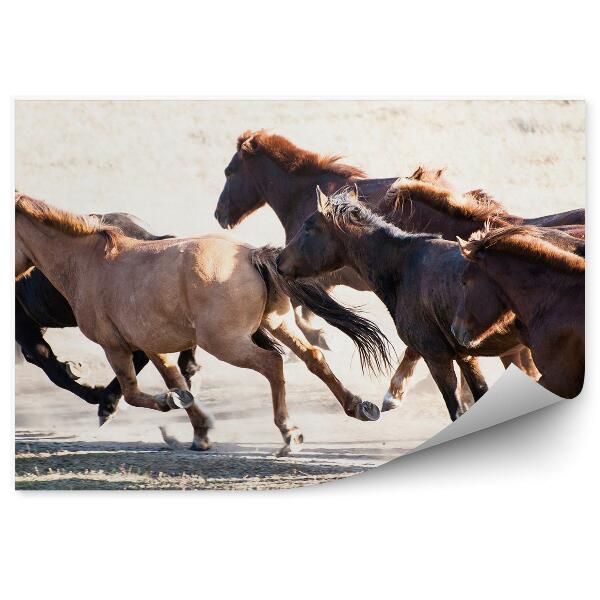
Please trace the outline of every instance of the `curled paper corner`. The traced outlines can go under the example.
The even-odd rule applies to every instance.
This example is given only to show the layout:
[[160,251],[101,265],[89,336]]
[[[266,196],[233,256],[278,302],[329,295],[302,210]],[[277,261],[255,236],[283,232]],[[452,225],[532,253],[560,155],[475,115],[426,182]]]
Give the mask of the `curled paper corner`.
[[495,383],[484,396],[456,421],[452,423],[438,433],[407,453],[411,454],[476,432],[519,417],[523,415],[547,407],[564,399],[544,388],[512,364]]

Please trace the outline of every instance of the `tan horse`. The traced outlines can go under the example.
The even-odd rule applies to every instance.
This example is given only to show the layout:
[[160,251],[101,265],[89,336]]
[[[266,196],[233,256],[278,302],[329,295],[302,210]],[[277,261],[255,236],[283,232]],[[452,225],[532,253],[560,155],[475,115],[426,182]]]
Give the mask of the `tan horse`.
[[[186,409],[194,430],[192,450],[204,450],[210,447],[208,436],[211,420],[202,406],[192,395],[176,366],[168,361],[167,353],[178,352],[198,345],[216,357],[237,366],[252,369],[264,375],[271,385],[275,422],[285,441],[283,454],[300,447],[303,437],[299,429],[290,424],[286,406],[282,358],[275,338],[290,348],[330,389],[348,415],[363,420],[376,420],[380,414],[378,408],[350,393],[333,374],[320,351],[310,345],[295,325],[290,303],[290,295],[351,337],[358,348],[363,365],[378,368],[389,364],[387,340],[374,324],[339,305],[319,287],[311,283],[288,283],[277,273],[275,265],[277,251],[267,248],[255,248],[221,237],[209,236],[153,241],[142,241],[124,237],[117,228],[103,226],[17,193],[15,270],[18,277],[33,266],[38,267],[70,303],[83,335],[102,346],[122,388],[125,399],[131,405],[163,411],[178,408]],[[132,352],[139,349],[144,351],[159,371],[170,391],[152,396],[139,389],[132,361]]]

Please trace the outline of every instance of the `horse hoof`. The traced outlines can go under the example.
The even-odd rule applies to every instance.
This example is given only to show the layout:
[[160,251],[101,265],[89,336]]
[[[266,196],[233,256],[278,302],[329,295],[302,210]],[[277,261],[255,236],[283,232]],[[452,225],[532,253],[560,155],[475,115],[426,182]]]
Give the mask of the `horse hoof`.
[[326,338],[324,335],[319,335],[314,345],[321,349],[326,350],[331,350]]
[[195,451],[206,451],[210,449],[211,445],[209,441],[207,440],[203,440],[197,441],[195,439],[190,447],[190,450]]
[[380,415],[380,411],[378,407],[374,404],[370,402],[366,401],[361,401],[356,407],[354,413],[354,417],[362,421],[374,421],[378,420]]
[[113,414],[105,415],[98,415],[99,423],[99,427],[101,427],[113,419],[116,413],[111,413]]
[[76,381],[85,376],[89,374],[89,369],[81,363],[72,361],[66,361],[64,364],[66,371],[68,375],[72,380]]
[[396,399],[389,390],[384,397],[382,405],[381,411],[384,412],[398,408],[401,404],[400,399]]
[[167,406],[172,409],[185,409],[189,408],[193,405],[194,401],[194,397],[192,393],[187,390],[176,389],[171,391],[167,392],[164,396]]

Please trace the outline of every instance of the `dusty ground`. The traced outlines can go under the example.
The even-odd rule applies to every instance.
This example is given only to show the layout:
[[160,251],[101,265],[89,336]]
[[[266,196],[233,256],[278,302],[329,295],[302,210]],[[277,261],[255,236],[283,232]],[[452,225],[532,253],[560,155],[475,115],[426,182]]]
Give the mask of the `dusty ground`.
[[[326,153],[340,153],[373,176],[407,175],[419,163],[448,166],[449,176],[465,188],[485,187],[515,213],[532,216],[585,205],[585,109],[581,103],[545,102],[55,102],[25,101],[16,105],[16,188],[76,212],[130,211],[145,220],[152,231],[182,235],[220,230],[212,215],[224,178],[222,172],[234,151],[235,139],[243,130],[265,127],[288,136],[299,145]],[[298,362],[286,362],[288,405],[293,420],[303,431],[307,442],[302,452],[294,457],[276,458],[281,439],[273,424],[268,384],[259,375],[227,365],[199,351],[204,366],[201,385],[196,375],[194,390],[210,406],[217,419],[213,450],[200,454],[167,448],[157,427],[164,424],[172,436],[189,441],[192,432],[183,413],[158,414],[129,407],[98,431],[94,408],[50,384],[40,370],[28,364],[16,365],[16,486],[21,489],[51,489],[194,488],[239,489],[292,487],[350,476],[400,455],[449,424],[445,407],[423,365],[418,368],[404,406],[373,423],[361,423],[344,416],[327,389]],[[387,386],[385,378],[370,379],[361,375],[351,343],[333,330],[328,359],[342,380],[363,398],[380,403]],[[112,376],[100,349],[74,329],[50,331],[46,336],[61,359],[79,359],[90,367],[88,382],[106,383]],[[262,209],[232,234],[255,245],[282,243],[283,231],[270,209]],[[338,296],[349,303],[364,304],[401,351],[390,317],[373,295],[340,289]],[[150,366],[141,375],[141,382],[150,392],[161,389],[161,381]],[[497,359],[482,362],[490,385],[501,373]]]

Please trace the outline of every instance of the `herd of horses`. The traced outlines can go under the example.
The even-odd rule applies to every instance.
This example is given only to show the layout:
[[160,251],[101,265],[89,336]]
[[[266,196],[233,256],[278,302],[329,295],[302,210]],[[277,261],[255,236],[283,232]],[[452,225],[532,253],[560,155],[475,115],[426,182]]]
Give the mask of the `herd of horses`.
[[[578,395],[584,379],[585,211],[581,209],[530,219],[509,214],[498,201],[481,189],[460,194],[445,177],[444,171],[419,168],[407,178],[370,179],[360,169],[341,163],[339,156],[324,156],[296,147],[288,139],[262,131],[242,133],[225,172],[226,181],[214,214],[222,228],[231,229],[266,203],[272,208],[286,231],[286,246],[256,248],[216,235],[181,238],[150,235],[131,214],[75,215],[17,192],[15,206],[16,337],[26,360],[42,368],[53,383],[98,406],[100,425],[115,414],[121,394],[129,404],[161,411],[185,409],[193,428],[192,450],[209,449],[210,413],[190,391],[192,375],[199,369],[194,353],[196,346],[233,365],[258,371],[270,382],[274,420],[284,440],[281,455],[300,449],[304,437],[291,422],[286,409],[282,343],[327,385],[347,415],[368,422],[379,418],[381,409],[349,392],[330,369],[321,349],[328,349],[323,331],[313,325],[314,314],[348,335],[357,347],[363,369],[384,372],[393,366],[393,346],[376,325],[355,310],[342,306],[329,294],[332,287],[340,284],[375,293],[386,306],[406,349],[383,400],[382,411],[398,407],[419,359],[423,357],[453,421],[488,390],[477,356],[499,356],[505,366],[513,363],[562,398]],[[78,326],[85,336],[101,345],[116,376],[105,388],[80,384],[80,364],[59,361],[43,336],[46,328]],[[150,361],[155,365],[169,390],[154,396],[139,390],[136,375]],[[180,352],[176,367],[167,354]],[[457,378],[454,365],[459,367],[462,384]]]

